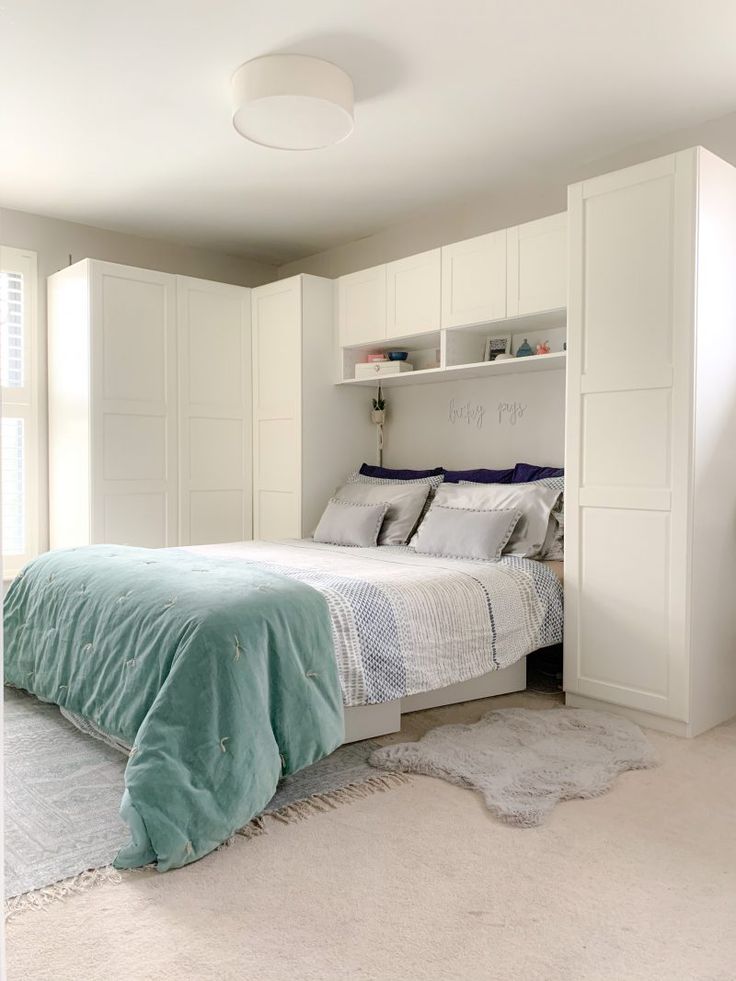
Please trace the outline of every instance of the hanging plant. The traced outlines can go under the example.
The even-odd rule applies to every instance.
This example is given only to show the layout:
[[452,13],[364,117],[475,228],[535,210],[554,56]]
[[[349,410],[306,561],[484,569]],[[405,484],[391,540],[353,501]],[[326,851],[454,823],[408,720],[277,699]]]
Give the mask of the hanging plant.
[[384,398],[383,398],[381,386],[379,384],[376,396],[372,400],[372,421],[378,425],[382,425],[385,420],[385,410],[386,402]]

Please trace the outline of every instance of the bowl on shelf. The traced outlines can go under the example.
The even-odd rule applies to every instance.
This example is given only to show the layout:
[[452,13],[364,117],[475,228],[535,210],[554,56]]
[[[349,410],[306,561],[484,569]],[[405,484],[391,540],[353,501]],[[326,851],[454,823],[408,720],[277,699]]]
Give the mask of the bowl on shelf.
[[388,351],[387,354],[388,359],[392,361],[405,361],[408,356],[408,352],[404,351]]

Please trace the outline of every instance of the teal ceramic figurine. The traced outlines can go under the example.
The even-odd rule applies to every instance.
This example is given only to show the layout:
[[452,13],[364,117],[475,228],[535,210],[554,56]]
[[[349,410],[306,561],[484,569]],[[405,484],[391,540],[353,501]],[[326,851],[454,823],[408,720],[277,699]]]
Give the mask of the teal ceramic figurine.
[[516,353],[516,357],[524,357],[533,355],[534,351],[528,342],[529,341],[525,338],[522,344],[518,348]]

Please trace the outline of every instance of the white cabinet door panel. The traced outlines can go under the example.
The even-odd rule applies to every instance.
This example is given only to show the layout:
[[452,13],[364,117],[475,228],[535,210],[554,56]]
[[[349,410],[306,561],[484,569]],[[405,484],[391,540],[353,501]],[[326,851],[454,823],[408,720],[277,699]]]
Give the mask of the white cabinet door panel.
[[89,262],[91,343],[92,542],[123,543],[151,547],[172,546],[178,544],[177,441],[177,346],[175,277],[164,273],[98,261]]
[[506,318],[506,231],[502,230],[443,247],[441,251],[442,283],[442,327],[447,328],[469,324],[482,323]]
[[387,337],[395,338],[439,330],[441,319],[441,249],[436,249],[389,263],[386,268],[387,284]]
[[522,316],[565,307],[567,300],[567,213],[563,212],[507,229],[507,316]]
[[341,346],[347,346],[381,341],[386,338],[386,266],[382,265],[340,277],[337,282],[337,309],[339,342]]
[[685,152],[572,186],[569,192],[570,270],[568,340],[565,556],[565,691],[688,722],[688,574],[687,572],[692,389],[695,179],[693,153]]
[[177,277],[179,349],[179,455],[180,539],[183,545],[246,540],[252,538],[252,387],[249,289],[185,277]]
[[299,537],[301,529],[302,363],[302,286],[300,276],[252,290],[254,407],[253,435],[254,443],[254,537],[259,538]]

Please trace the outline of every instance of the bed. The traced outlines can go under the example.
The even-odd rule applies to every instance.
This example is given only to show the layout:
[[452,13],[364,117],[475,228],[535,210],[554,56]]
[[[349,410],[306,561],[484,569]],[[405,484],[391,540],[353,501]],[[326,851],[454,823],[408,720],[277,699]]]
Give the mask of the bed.
[[50,552],[31,562],[13,583],[6,598],[5,680],[57,705],[89,731],[131,748],[121,813],[131,829],[131,840],[115,861],[120,868],[154,863],[162,870],[187,864],[212,850],[264,808],[281,778],[332,752],[343,741],[398,727],[400,712],[422,707],[426,692],[439,692],[440,703],[523,687],[523,660],[530,651],[562,641],[562,591],[559,577],[542,562],[508,556],[494,563],[421,556],[405,545],[352,549],[306,541],[239,543],[164,550],[95,546]]

